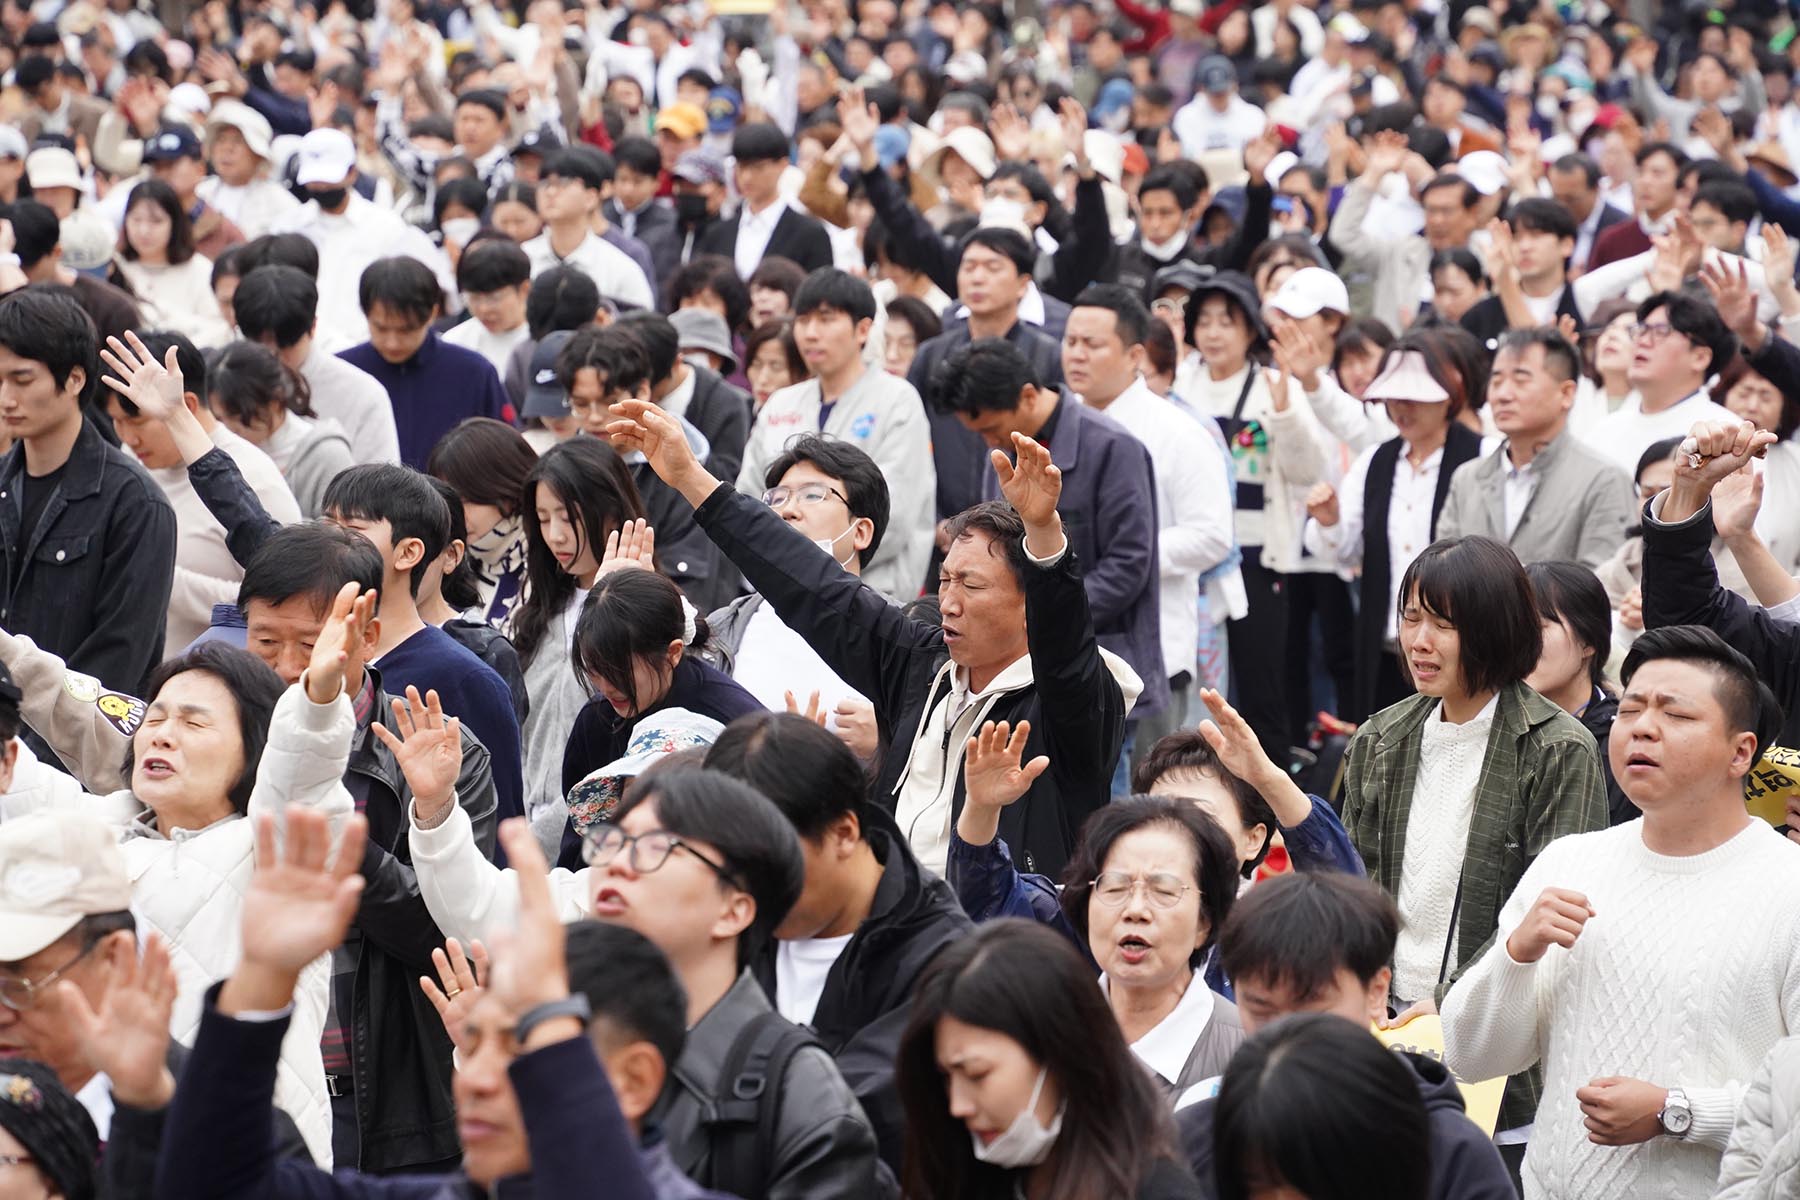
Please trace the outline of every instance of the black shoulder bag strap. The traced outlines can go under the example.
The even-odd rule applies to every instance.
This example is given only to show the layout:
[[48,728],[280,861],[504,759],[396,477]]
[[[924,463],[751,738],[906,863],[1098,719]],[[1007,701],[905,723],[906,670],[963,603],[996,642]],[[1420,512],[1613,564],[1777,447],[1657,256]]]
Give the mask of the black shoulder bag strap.
[[738,1034],[728,1051],[719,1076],[720,1093],[714,1097],[713,1114],[707,1121],[711,1151],[706,1186],[748,1198],[766,1195],[777,1140],[781,1098],[780,1084],[793,1057],[805,1047],[820,1045],[812,1032],[781,1017],[776,1011],[759,1012]]

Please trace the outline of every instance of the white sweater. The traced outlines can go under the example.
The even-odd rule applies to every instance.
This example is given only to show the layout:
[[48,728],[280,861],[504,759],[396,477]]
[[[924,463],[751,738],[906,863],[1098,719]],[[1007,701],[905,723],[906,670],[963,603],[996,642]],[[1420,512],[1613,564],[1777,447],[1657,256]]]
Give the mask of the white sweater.
[[[1533,862],[1499,916],[1499,938],[1447,995],[1442,1010],[1449,1066],[1464,1079],[1516,1074],[1540,1060],[1544,1066],[1543,1096],[1523,1171],[1526,1200],[1688,1200],[1711,1196],[1744,1087],[1777,1040],[1800,1028],[1800,849],[1761,821],[1751,820],[1735,838],[1704,854],[1677,858],[1654,854],[1642,844],[1642,821],[1556,840]],[[1574,1093],[1597,1077],[1628,1077],[1685,1090],[1693,1111],[1693,1128],[1685,1140],[1660,1137],[1630,1148],[1607,1148],[1590,1143]],[[1546,886],[1584,893],[1594,910],[1572,950],[1553,947],[1535,964],[1516,963],[1504,943]]]
[[203,255],[195,254],[179,265],[153,266],[119,256],[115,262],[137,298],[147,328],[181,332],[203,351],[222,346],[232,339],[232,328],[225,320],[211,287],[212,262]]

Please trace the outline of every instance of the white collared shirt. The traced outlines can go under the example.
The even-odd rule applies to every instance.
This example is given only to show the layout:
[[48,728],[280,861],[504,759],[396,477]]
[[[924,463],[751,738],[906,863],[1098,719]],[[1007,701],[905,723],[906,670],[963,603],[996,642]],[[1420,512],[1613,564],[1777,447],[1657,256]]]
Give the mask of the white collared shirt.
[[[1034,281],[1027,285],[1026,291],[1018,306],[1017,315],[1019,321],[1041,329],[1046,323],[1046,308],[1043,296]],[[959,305],[954,315],[956,319],[966,320],[970,314],[966,305]]]
[[[1196,970],[1177,1005],[1158,1024],[1129,1046],[1133,1054],[1147,1067],[1169,1085],[1177,1084],[1199,1037],[1206,1029],[1216,1009],[1215,996],[1206,983],[1203,972]],[[1103,994],[1110,994],[1110,979],[1103,972],[1098,980]]]
[[685,378],[657,403],[663,411],[683,419],[695,393],[697,374],[690,364],[686,371]]
[[766,252],[776,226],[786,205],[778,196],[759,212],[753,212],[747,201],[740,211],[736,244],[734,248],[734,260],[739,276],[747,281],[760,264]]
[[1503,504],[1505,528],[1508,539],[1512,537],[1529,504],[1538,483],[1538,477],[1535,468],[1537,461],[1535,457],[1531,462],[1515,467],[1508,458],[1503,484]]
[[551,246],[551,235],[547,229],[538,236],[525,242],[522,247],[530,260],[533,278],[558,265],[574,266],[591,277],[604,298],[646,309],[653,307],[652,291],[641,267],[621,250],[589,230],[574,250],[566,256],[559,257]]
[[[1390,495],[1386,535],[1388,540],[1388,589],[1384,637],[1391,639],[1397,634],[1395,614],[1401,581],[1408,565],[1431,543],[1432,508],[1444,452],[1441,446],[1416,468],[1403,448],[1397,460]],[[1366,447],[1349,469],[1339,490],[1339,522],[1327,528],[1308,517],[1303,535],[1307,546],[1315,555],[1334,555],[1342,569],[1361,566],[1364,542],[1364,496],[1369,468],[1377,446]]]

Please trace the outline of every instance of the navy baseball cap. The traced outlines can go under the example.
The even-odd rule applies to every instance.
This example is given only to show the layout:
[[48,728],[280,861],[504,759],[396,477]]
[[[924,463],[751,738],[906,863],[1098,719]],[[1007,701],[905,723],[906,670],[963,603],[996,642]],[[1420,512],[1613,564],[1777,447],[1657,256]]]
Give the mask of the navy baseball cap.
[[192,130],[184,126],[170,126],[144,142],[142,157],[145,163],[167,162],[185,158],[201,159],[205,156],[201,141]]

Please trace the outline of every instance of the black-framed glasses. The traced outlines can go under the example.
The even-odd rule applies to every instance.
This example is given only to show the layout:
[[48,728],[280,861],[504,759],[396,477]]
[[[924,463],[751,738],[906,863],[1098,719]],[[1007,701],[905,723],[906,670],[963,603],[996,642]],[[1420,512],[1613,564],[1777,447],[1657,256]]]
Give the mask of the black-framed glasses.
[[1121,871],[1106,871],[1091,881],[1092,894],[1100,903],[1109,907],[1122,907],[1141,884],[1150,903],[1157,908],[1170,909],[1177,905],[1188,890],[1198,890],[1173,874],[1157,873],[1146,876],[1134,876]]
[[825,484],[813,483],[794,487],[778,486],[763,493],[763,502],[771,508],[779,509],[785,507],[791,498],[803,506],[809,507],[821,504],[834,497],[840,500],[848,507],[848,499],[835,488]]
[[678,835],[666,830],[651,830],[638,835],[627,835],[620,826],[601,821],[590,827],[584,838],[582,850],[583,861],[590,866],[604,866],[624,854],[632,870],[639,874],[649,874],[661,869],[676,850],[684,851],[703,863],[722,879],[741,890],[748,890],[737,874]]
[[89,939],[78,953],[62,965],[35,981],[16,977],[0,976],[0,1004],[14,1011],[21,1012],[33,1010],[40,996],[62,978],[93,950],[99,939]]
[[1633,342],[1647,338],[1652,345],[1660,344],[1673,333],[1679,332],[1666,322],[1661,323],[1637,324],[1630,326],[1628,330]]

